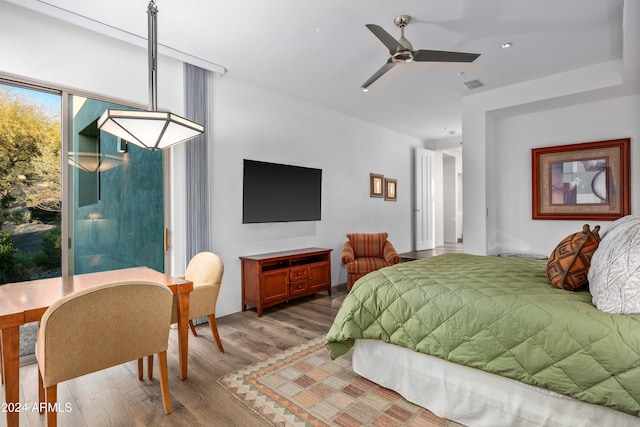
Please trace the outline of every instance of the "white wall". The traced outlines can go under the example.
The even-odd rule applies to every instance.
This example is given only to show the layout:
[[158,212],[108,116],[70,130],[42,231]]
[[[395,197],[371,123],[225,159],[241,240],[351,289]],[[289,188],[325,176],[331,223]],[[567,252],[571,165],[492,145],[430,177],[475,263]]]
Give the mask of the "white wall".
[[457,239],[456,217],[457,213],[456,204],[457,199],[456,194],[456,157],[444,153],[443,158],[443,239],[445,243],[455,243]]
[[[554,76],[479,94],[463,99],[463,129],[465,133],[463,156],[465,160],[464,189],[465,252],[480,254],[495,254],[503,252],[521,252],[547,255],[563,237],[578,230],[585,221],[531,220],[531,148],[630,137],[632,141],[632,153],[640,149],[640,102],[637,95],[617,96],[622,86],[618,61],[571,72],[561,76]],[[638,212],[638,190],[634,185],[638,178],[638,160],[632,154],[631,205],[632,213]]]
[[[212,171],[212,249],[220,254],[225,264],[225,278],[218,305],[218,316],[241,310],[240,256],[314,246],[333,248],[332,277],[334,286],[346,281],[346,274],[340,262],[340,253],[347,232],[387,231],[399,252],[412,250],[413,147],[422,145],[419,140],[293,98],[280,95],[240,81],[230,76],[214,79],[212,114],[213,138],[210,151]],[[56,20],[5,2],[0,2],[0,73],[42,82],[46,86],[68,88],[78,93],[106,96],[118,101],[146,105],[148,98],[146,50]],[[313,222],[242,225],[241,221],[242,201],[242,162],[246,158],[318,168],[323,170],[322,221]],[[184,271],[184,217],[184,149],[178,147],[172,150],[168,184],[171,215],[171,259],[166,270],[177,274]],[[158,104],[181,115],[183,111],[183,64],[179,61],[159,56]],[[398,200],[394,202],[369,197],[369,175],[372,171],[398,180]]]
[[[505,252],[537,253],[547,255],[563,237],[580,229],[583,222],[531,220],[531,148],[628,137],[632,139],[632,153],[640,149],[640,136],[638,120],[640,109],[637,96],[619,96],[629,88],[622,79],[622,61],[615,61],[481,93],[463,98],[464,166],[464,206],[465,252],[483,255]],[[632,214],[638,211],[638,195],[633,183],[637,181],[638,160],[632,155]]]
[[[531,197],[530,152],[526,153],[525,146],[557,145],[617,138],[627,136],[632,139],[631,182],[632,189],[631,204],[632,213],[638,213],[637,158],[633,153],[639,150],[638,118],[640,114],[637,97],[640,92],[640,2],[627,1],[624,5],[623,28],[623,59],[603,63],[467,96],[462,99],[462,109],[464,144],[464,230],[465,252],[482,255],[510,251],[547,253],[565,236],[576,231],[576,223],[569,221],[531,221]],[[516,190],[507,185],[522,187],[516,195],[506,195]],[[511,171],[515,178],[506,175],[505,170]]]
[[[148,106],[147,50],[127,44],[8,3],[0,1],[0,73],[36,80],[55,87],[72,89],[77,92],[110,97],[115,100]],[[169,109],[178,114],[182,114],[184,106],[183,85],[175,82],[182,82],[183,66],[181,62],[160,56],[158,67],[158,107]]]
[[[346,273],[340,261],[341,250],[347,233],[387,231],[398,252],[412,250],[413,148],[420,145],[420,141],[403,135],[297,99],[275,93],[228,76],[216,79],[214,90],[213,187],[212,193],[213,249],[220,254],[225,264],[225,284],[222,288],[217,310],[220,315],[239,311],[241,302],[240,256],[314,246],[332,248],[332,279],[334,285],[346,282]],[[242,224],[242,164],[243,158],[323,169],[322,220],[317,222]],[[398,180],[398,200],[394,202],[369,197],[369,173],[376,173]]]
[[495,184],[496,200],[496,232],[488,237],[488,247],[494,252],[522,252],[549,255],[557,243],[568,234],[579,231],[585,222],[592,226],[599,224],[605,229],[609,221],[566,221],[532,220],[531,179],[531,148],[632,137],[631,154],[631,212],[640,212],[640,162],[637,155],[640,150],[640,95],[632,95],[568,107],[500,119],[496,121],[495,157],[499,170]]
[[[464,171],[464,212],[465,252],[482,255],[498,253],[498,248],[490,246],[489,237],[500,233],[496,213],[498,209],[495,189],[499,179],[504,179],[501,174],[502,165],[498,163],[500,146],[497,134],[501,118],[581,104],[596,99],[609,98],[622,83],[622,61],[613,61],[564,73],[463,97],[462,107],[464,143],[463,155]],[[524,163],[519,163],[521,167],[527,167]]]

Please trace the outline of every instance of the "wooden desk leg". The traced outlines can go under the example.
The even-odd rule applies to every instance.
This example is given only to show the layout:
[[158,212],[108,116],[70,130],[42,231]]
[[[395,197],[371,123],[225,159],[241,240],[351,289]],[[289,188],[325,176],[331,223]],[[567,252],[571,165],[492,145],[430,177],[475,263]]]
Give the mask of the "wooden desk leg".
[[[5,401],[8,405],[12,403],[17,406],[19,402],[19,327],[5,329],[0,331],[0,335],[4,383]],[[6,415],[7,427],[19,426],[19,411],[7,411]]]
[[178,295],[178,333],[179,351],[180,373],[180,378],[183,380],[187,378],[188,357],[189,319],[189,303],[190,293],[182,293]]

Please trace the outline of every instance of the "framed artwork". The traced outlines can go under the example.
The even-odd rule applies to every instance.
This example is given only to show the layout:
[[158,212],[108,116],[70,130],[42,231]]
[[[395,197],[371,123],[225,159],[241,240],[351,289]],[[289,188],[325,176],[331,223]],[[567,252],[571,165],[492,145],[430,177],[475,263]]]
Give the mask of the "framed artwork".
[[546,220],[614,220],[630,214],[630,138],[531,149],[532,150],[532,218]]
[[370,197],[377,197],[381,198],[384,194],[384,176],[382,175],[371,173],[370,176]]
[[395,179],[391,179],[385,178],[385,192],[384,196],[385,200],[396,201],[397,199],[397,180]]

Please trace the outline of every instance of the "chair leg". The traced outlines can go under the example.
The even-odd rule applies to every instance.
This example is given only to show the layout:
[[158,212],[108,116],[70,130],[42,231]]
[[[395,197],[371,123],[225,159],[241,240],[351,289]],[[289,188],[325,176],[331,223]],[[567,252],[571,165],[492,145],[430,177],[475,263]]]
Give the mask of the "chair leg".
[[191,331],[194,336],[197,336],[197,334],[192,320],[189,320],[189,324]]
[[215,339],[220,352],[224,352],[224,350],[218,331],[216,321],[215,314],[210,314],[208,317],[209,322],[212,332],[213,335]]
[[143,380],[144,375],[143,372],[143,359],[141,358],[137,360],[138,364],[138,378],[140,381]]
[[47,427],[57,427],[57,413],[55,409],[57,401],[57,383],[45,389],[46,413]]
[[46,398],[45,393],[43,380],[39,367],[38,368],[38,374],[37,372],[38,378],[38,408],[40,415],[44,412],[42,404],[46,402]]
[[147,358],[148,366],[148,378],[151,379],[152,379],[153,375],[153,355],[149,355]]
[[158,353],[160,375],[161,391],[163,403],[165,414],[169,414],[172,412],[171,408],[169,387],[168,380],[167,357],[166,351]]

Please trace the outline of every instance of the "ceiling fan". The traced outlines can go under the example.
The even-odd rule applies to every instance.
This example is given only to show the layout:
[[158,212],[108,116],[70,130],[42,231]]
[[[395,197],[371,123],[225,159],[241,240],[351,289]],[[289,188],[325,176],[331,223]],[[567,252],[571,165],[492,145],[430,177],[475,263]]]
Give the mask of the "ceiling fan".
[[370,85],[391,69],[398,63],[405,63],[414,61],[419,62],[472,62],[480,56],[480,54],[448,51],[424,50],[413,50],[411,43],[404,37],[404,29],[410,21],[411,17],[407,15],[399,15],[394,20],[395,25],[401,29],[401,37],[397,40],[394,38],[380,26],[373,24],[367,24],[366,26],[389,50],[391,56],[387,62],[361,86],[363,90],[367,90]]

